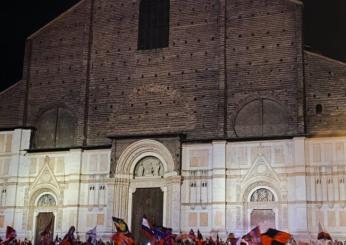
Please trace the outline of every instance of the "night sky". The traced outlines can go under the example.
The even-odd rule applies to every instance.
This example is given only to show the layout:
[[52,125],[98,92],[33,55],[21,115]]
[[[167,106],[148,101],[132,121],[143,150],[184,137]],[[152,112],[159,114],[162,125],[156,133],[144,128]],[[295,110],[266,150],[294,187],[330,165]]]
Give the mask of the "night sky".
[[[22,75],[22,69],[24,54],[24,49],[25,39],[31,34],[79,1],[80,0],[9,0],[1,4],[0,13],[0,25],[1,29],[0,48],[1,52],[0,85],[0,92],[20,79]],[[304,36],[305,44],[311,50],[342,61],[346,62],[346,0],[304,0]]]

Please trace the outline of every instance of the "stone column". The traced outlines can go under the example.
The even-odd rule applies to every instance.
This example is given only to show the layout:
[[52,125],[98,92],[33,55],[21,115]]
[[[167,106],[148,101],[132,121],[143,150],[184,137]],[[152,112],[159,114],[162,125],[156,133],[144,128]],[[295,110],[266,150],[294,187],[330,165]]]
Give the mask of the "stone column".
[[226,199],[226,171],[225,173],[226,167],[226,141],[213,141],[212,144],[212,192],[211,190],[212,196],[212,232],[218,232],[221,237],[226,231],[226,205],[225,207]]
[[306,178],[305,173],[306,169],[305,156],[305,137],[298,137],[293,139],[294,147],[294,160],[295,158],[294,167],[294,172],[295,174],[288,176],[288,216],[289,230],[294,234],[303,236],[308,234],[308,222],[307,201]]
[[182,180],[181,176],[172,176],[167,179],[167,192],[164,194],[167,194],[167,197],[165,201],[166,213],[166,226],[172,228],[174,233],[179,233],[180,231],[181,208],[180,206],[181,204],[181,180]]
[[113,199],[114,197],[114,203],[113,216],[124,219],[127,223],[129,222],[128,217],[129,208],[128,210],[129,201],[129,190],[130,192],[129,185],[129,180],[125,178],[118,178],[116,177],[114,189],[114,194]]
[[14,129],[11,142],[6,142],[10,145],[11,151],[10,149],[11,159],[8,168],[8,175],[12,181],[9,181],[11,184],[6,185],[6,206],[9,206],[13,208],[6,208],[5,213],[8,218],[11,217],[11,221],[7,221],[7,224],[16,227],[21,227],[17,231],[17,235],[21,237],[26,235],[23,229],[25,227],[24,222],[25,224],[24,218],[26,215],[25,211],[21,208],[16,208],[24,205],[25,193],[25,187],[26,183],[21,183],[24,182],[21,176],[26,176],[29,171],[26,162],[27,158],[25,154],[26,154],[26,150],[30,148],[30,144],[31,130],[19,129]]

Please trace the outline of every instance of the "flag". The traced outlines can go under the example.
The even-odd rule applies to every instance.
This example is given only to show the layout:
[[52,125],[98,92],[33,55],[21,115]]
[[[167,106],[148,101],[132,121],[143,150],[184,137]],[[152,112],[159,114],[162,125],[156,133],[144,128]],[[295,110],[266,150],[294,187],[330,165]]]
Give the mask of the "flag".
[[156,226],[151,228],[156,239],[157,240],[165,239],[169,236],[172,235],[172,230],[171,228],[167,228],[162,226]]
[[199,230],[198,228],[197,233],[197,245],[203,245],[203,237],[200,231]]
[[73,226],[71,226],[68,231],[61,243],[62,245],[66,245],[73,244],[73,243],[75,240],[74,234],[75,230],[75,227]]
[[122,219],[114,217],[112,217],[113,222],[117,230],[117,232],[129,233],[129,230],[127,225],[125,221]]
[[196,236],[192,228],[189,233],[189,238],[193,240],[194,242],[196,240]]
[[254,228],[249,232],[245,235],[243,237],[244,240],[248,242],[249,245],[260,245],[261,243],[261,235],[259,226],[257,226]]
[[87,240],[88,244],[92,244],[95,245],[97,244],[97,240],[96,225],[95,227],[87,232],[86,235]]
[[143,216],[142,219],[141,228],[142,226],[142,231],[147,238],[153,243],[151,244],[155,244],[156,239],[155,236],[154,232],[151,225],[150,224],[147,218],[145,217],[147,216]]
[[318,237],[317,240],[332,240],[332,239],[329,233],[323,230],[321,223],[319,223]]
[[120,218],[112,217],[113,222],[117,230],[117,232],[113,235],[112,239],[115,245],[134,245],[135,243],[134,239],[128,228],[128,226],[124,220]]
[[215,245],[215,243],[212,237],[210,236],[207,241],[207,244]]
[[197,233],[197,239],[199,240],[203,240],[203,237],[198,228]]
[[292,235],[288,233],[270,228],[270,229],[267,230],[267,232],[262,234],[261,237],[262,245],[283,245],[285,244],[292,239]]
[[40,234],[41,237],[40,240],[41,245],[46,245],[47,243],[47,245],[51,243],[52,242],[53,242],[52,238],[51,234],[52,235],[50,231],[53,223],[53,218],[51,218],[49,222]]
[[53,223],[53,219],[52,217],[49,223],[48,223],[44,229],[40,234],[42,236],[49,236],[50,234],[51,227]]
[[194,242],[190,239],[189,234],[185,233],[181,233],[181,234],[177,236],[176,241],[184,243],[187,242],[193,243]]
[[[157,235],[156,239],[159,239],[159,244],[170,245],[176,244],[175,243],[175,234],[172,233],[172,230],[173,229],[161,226],[160,226],[154,228],[154,233],[156,237]],[[157,231],[161,232],[159,233],[155,232]]]
[[134,239],[133,238],[130,233],[120,232],[116,232],[112,238],[113,241],[115,245],[134,245],[135,243]]
[[142,231],[146,237],[150,240],[152,244],[158,243],[161,244],[168,244],[172,243],[172,239],[174,236],[172,233],[172,229],[170,228],[165,227],[161,226],[155,226],[155,227],[151,225],[146,217],[147,216],[143,216],[142,221]]
[[6,233],[6,241],[5,239],[4,243],[7,243],[13,240],[16,236],[16,230],[10,226],[7,226]]
[[239,239],[235,237],[234,233],[229,233],[227,240],[228,243],[232,245],[236,245],[238,240]]

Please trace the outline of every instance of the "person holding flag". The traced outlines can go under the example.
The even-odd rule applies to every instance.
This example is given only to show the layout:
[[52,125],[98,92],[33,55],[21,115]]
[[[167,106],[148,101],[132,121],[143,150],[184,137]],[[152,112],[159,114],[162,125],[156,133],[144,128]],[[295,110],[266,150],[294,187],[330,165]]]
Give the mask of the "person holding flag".
[[157,240],[156,239],[155,234],[146,216],[144,215],[142,218],[141,229],[142,227],[142,232],[144,235],[144,236],[148,238],[151,244],[152,245],[154,245],[155,244]]
[[280,231],[281,230],[271,229],[272,228],[268,229],[266,233],[261,234],[261,244],[264,245],[284,245],[289,242],[292,238],[292,235],[286,232]]
[[189,233],[189,237],[194,243],[196,239],[195,231],[194,233],[193,229],[190,229]]
[[198,228],[197,233],[197,245],[203,245],[203,237]]
[[97,244],[97,240],[96,225],[93,229],[89,230],[86,234],[86,239],[87,237],[86,244],[89,245],[95,245]]
[[54,243],[52,238],[51,229],[53,222],[53,217],[48,224],[47,224],[45,228],[40,234],[40,243],[43,245],[49,245]]
[[134,245],[135,243],[135,242],[128,228],[128,226],[124,220],[120,218],[112,217],[112,219],[117,231],[113,236],[112,239],[115,245]]
[[207,245],[216,245],[215,241],[213,240],[212,236],[209,236],[209,237],[206,242]]
[[229,245],[236,245],[239,238],[236,238],[234,234],[235,233],[229,233],[227,238],[226,243]]
[[3,245],[7,245],[11,243],[16,237],[17,233],[16,235],[16,230],[12,227],[11,226],[7,226],[6,233],[6,239],[7,240],[3,241],[2,242]]
[[257,226],[255,227],[245,235],[241,238],[244,240],[250,245],[261,245],[261,234],[259,226]]
[[332,241],[331,235],[323,229],[321,223],[319,223],[318,235],[317,240],[321,241],[321,240],[325,241],[327,240]]
[[75,230],[75,226],[71,226],[68,231],[66,235],[64,237],[61,243],[61,245],[72,245],[76,243],[76,240],[74,234]]
[[115,217],[112,217],[113,222],[116,228],[117,232],[128,233],[129,233],[129,229],[127,224],[123,219]]
[[162,226],[155,226],[155,227],[151,225],[145,215],[142,218],[142,225],[141,223],[143,233],[150,241],[152,245],[156,244],[169,245],[174,243],[174,236],[171,228],[167,228]]

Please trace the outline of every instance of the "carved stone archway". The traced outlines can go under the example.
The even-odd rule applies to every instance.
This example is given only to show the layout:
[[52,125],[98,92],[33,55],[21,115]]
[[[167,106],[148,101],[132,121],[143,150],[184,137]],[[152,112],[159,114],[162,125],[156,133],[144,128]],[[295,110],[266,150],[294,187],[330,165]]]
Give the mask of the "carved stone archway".
[[275,180],[273,184],[267,180],[265,181],[255,181],[251,184],[248,185],[243,193],[244,209],[244,226],[245,230],[248,230],[255,226],[259,225],[263,233],[269,228],[278,228],[279,224],[280,209],[280,195],[278,195],[278,191],[275,186]]
[[181,178],[176,170],[175,164],[172,155],[165,145],[155,140],[148,139],[135,142],[126,148],[119,158],[115,170],[115,191],[116,193],[114,201],[114,215],[125,219],[130,227],[131,226],[132,210],[132,202],[133,194],[139,188],[161,188],[163,195],[163,225],[171,227],[175,230],[179,231],[180,223],[180,215],[179,211],[180,201],[180,186]]
[[260,203],[267,202],[274,202],[275,200],[275,196],[273,192],[267,188],[259,188],[255,190],[251,193],[250,200],[250,202],[262,202]]
[[160,177],[162,178],[164,174],[164,168],[162,163],[161,160],[155,157],[151,156],[147,156],[138,161],[134,169],[134,178],[149,177]]
[[58,196],[54,190],[50,188],[46,188],[42,187],[43,188],[38,188],[34,190],[30,196],[28,212],[27,217],[28,217],[27,230],[28,232],[26,236],[33,241],[35,237],[35,233],[37,233],[37,219],[40,213],[51,213],[54,217],[54,222],[52,225],[54,228],[54,232],[57,232],[58,217],[58,213],[59,201]]
[[53,239],[54,235],[56,212],[57,201],[55,197],[50,193],[43,192],[45,193],[41,193],[37,199],[35,206],[34,217],[34,225],[35,237],[34,244],[40,244],[40,233],[44,230],[48,228],[50,232],[50,238]]
[[173,158],[169,150],[161,143],[155,140],[145,139],[147,140],[141,140],[134,143],[127,147],[120,157],[117,164],[115,171],[115,175],[131,175],[133,172],[136,165],[138,161],[145,157],[150,156],[158,158],[162,162],[164,169],[164,174],[177,174],[175,171],[175,166]]
[[55,207],[57,204],[56,200],[52,194],[48,193],[45,193],[41,194],[37,201],[36,206],[36,207],[41,208],[48,208]]

